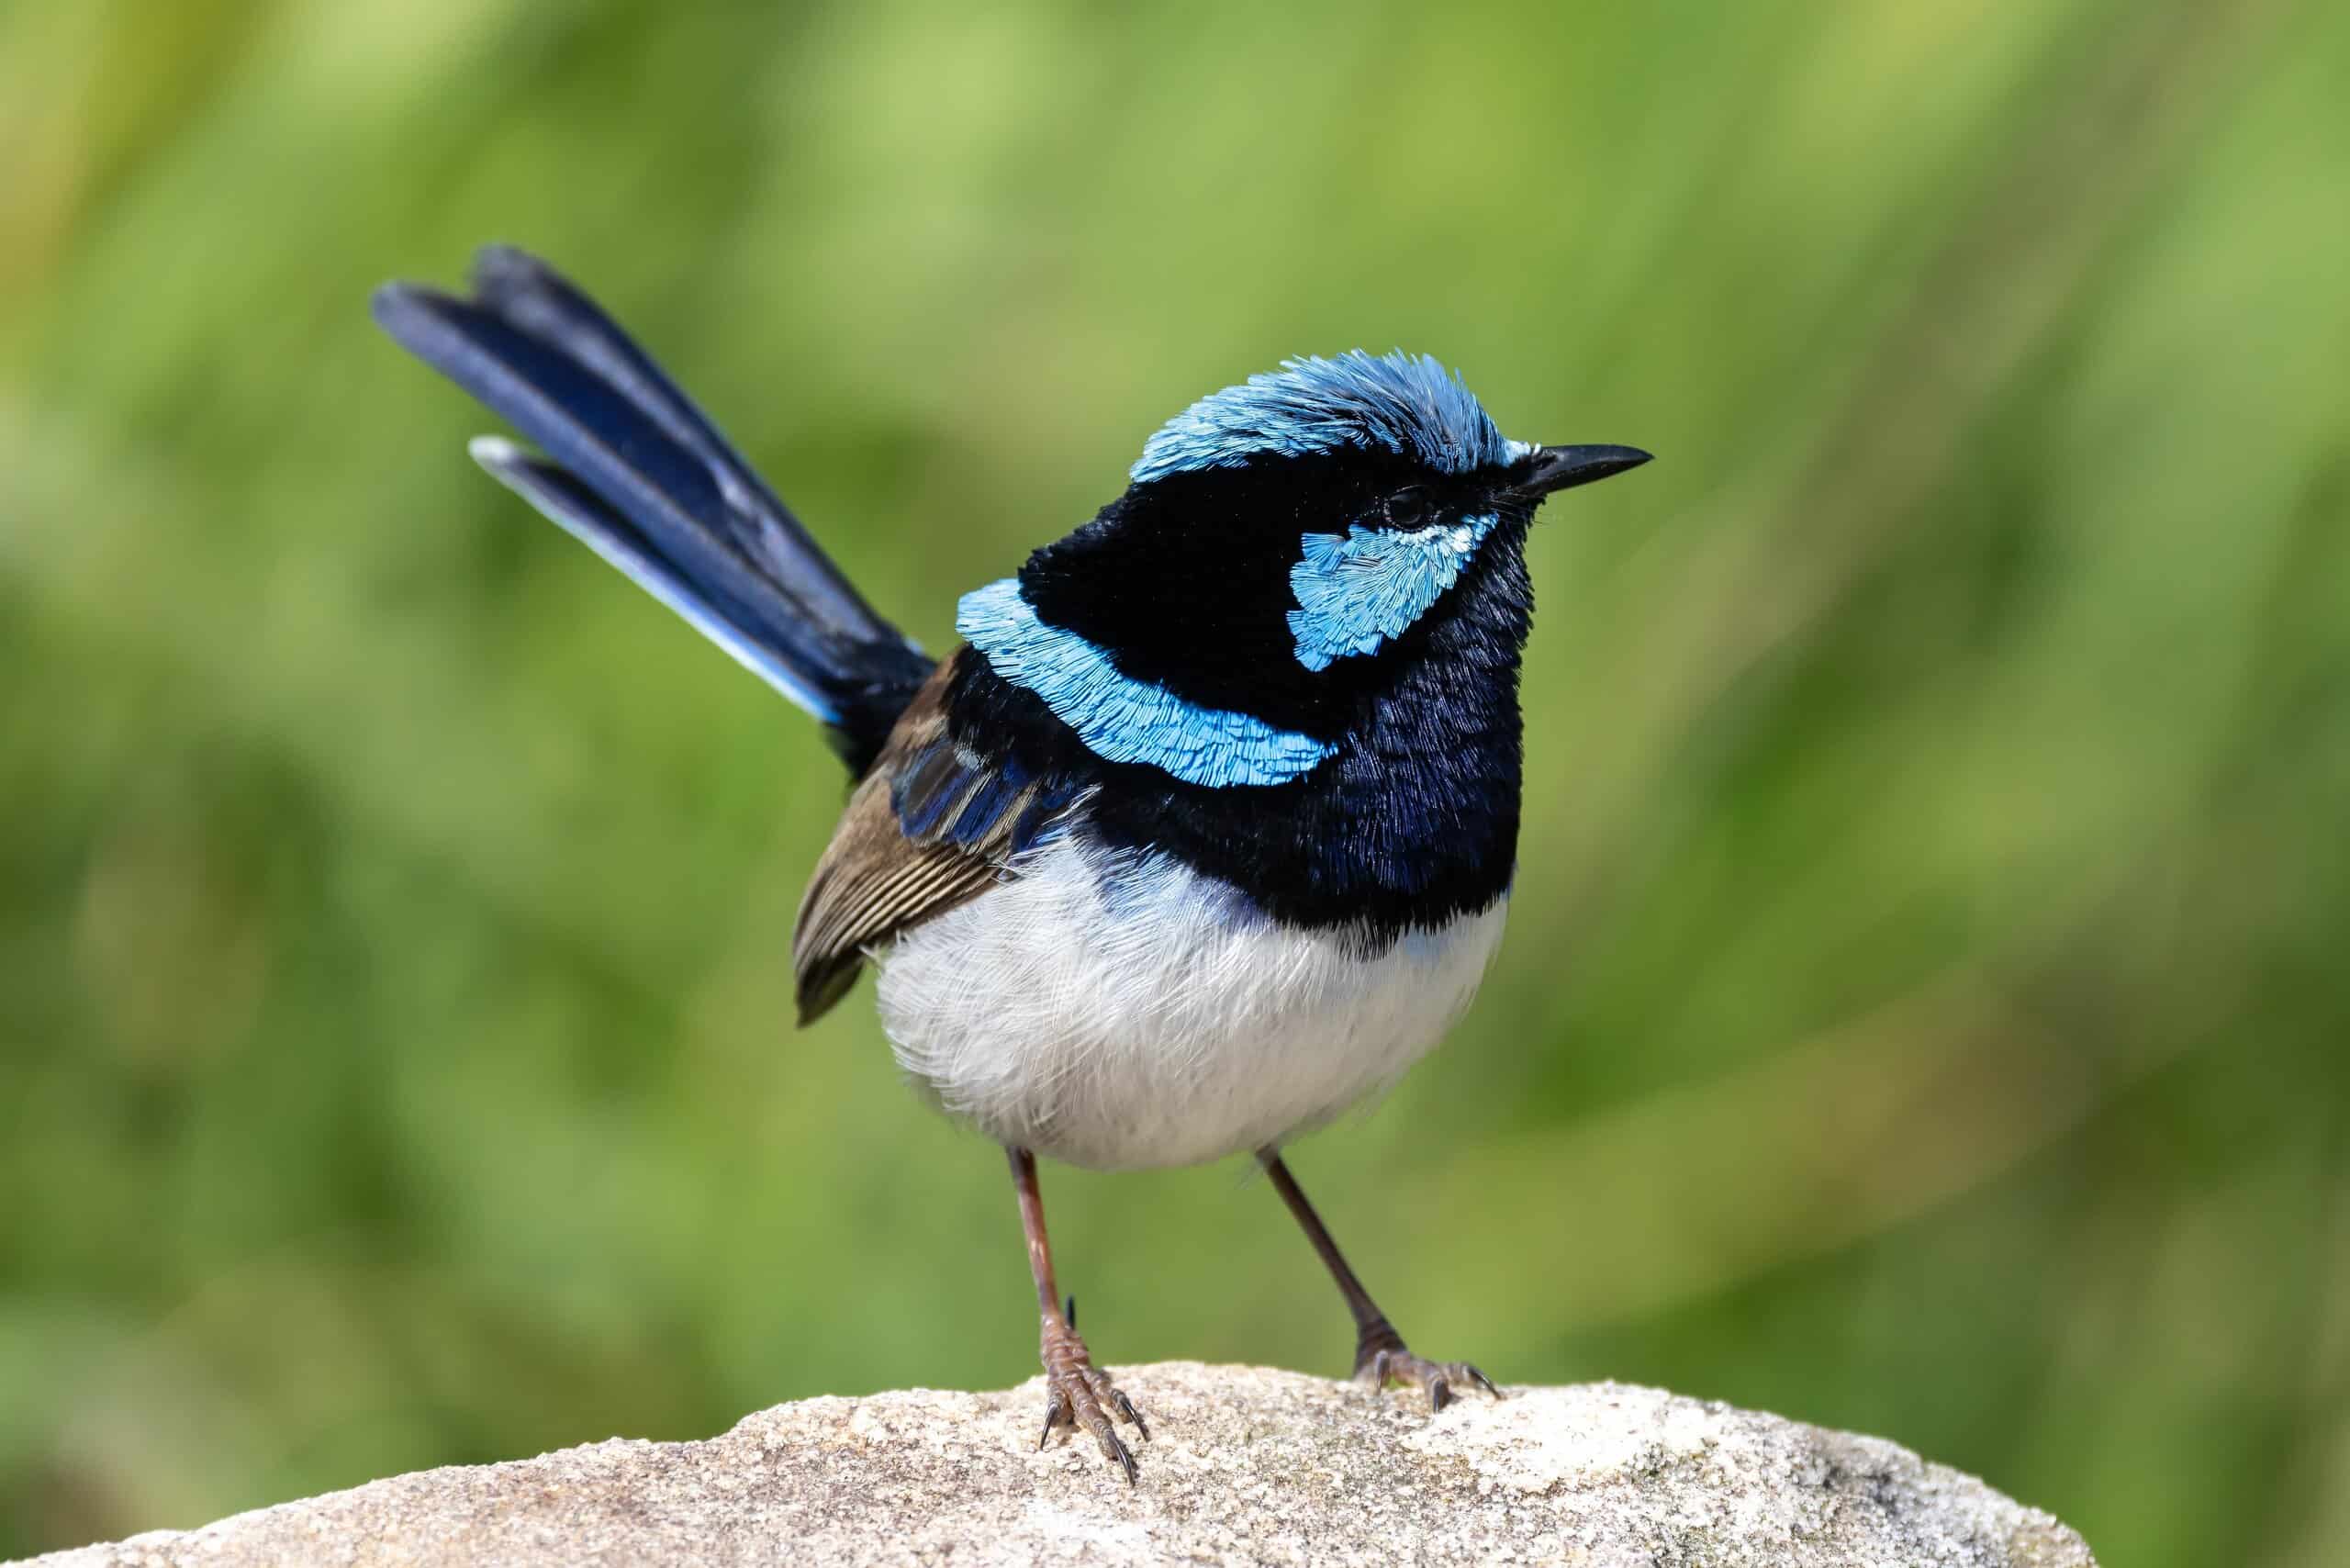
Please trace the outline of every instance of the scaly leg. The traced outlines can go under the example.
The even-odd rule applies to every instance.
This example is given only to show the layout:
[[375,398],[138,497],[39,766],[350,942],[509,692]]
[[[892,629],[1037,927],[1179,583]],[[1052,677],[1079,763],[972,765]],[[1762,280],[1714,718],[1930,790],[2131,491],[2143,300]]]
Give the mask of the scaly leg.
[[1074,1327],[1075,1305],[1072,1296],[1064,1310],[1059,1301],[1043,1214],[1035,1158],[1027,1148],[1007,1148],[1042,1319],[1040,1352],[1047,1384],[1048,1401],[1039,1450],[1059,1426],[1082,1427],[1092,1434],[1104,1458],[1122,1466],[1130,1485],[1136,1481],[1137,1468],[1131,1451],[1120,1438],[1105,1408],[1136,1426],[1146,1442],[1151,1434],[1139,1411],[1106,1373],[1092,1366],[1088,1350]]
[[1267,1148],[1259,1154],[1267,1173],[1335,1280],[1357,1323],[1358,1335],[1353,1375],[1381,1389],[1391,1381],[1416,1383],[1427,1392],[1432,1411],[1443,1409],[1454,1396],[1454,1387],[1474,1384],[1497,1399],[1502,1392],[1472,1363],[1430,1361],[1415,1354],[1373,1302],[1344,1258],[1332,1237],[1274,1148]]

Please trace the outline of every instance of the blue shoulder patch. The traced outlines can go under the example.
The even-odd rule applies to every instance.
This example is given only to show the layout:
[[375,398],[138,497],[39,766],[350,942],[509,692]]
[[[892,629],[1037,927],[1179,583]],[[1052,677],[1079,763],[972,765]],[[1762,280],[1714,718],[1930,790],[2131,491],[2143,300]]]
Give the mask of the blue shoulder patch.
[[1399,350],[1376,357],[1356,349],[1334,358],[1308,357],[1284,360],[1280,372],[1254,375],[1244,384],[1225,388],[1194,403],[1151,436],[1129,475],[1135,482],[1148,482],[1174,473],[1241,465],[1259,454],[1307,455],[1351,446],[1405,454],[1444,473],[1463,473],[1516,460],[1532,448],[1504,438],[1476,398],[1432,357],[1410,355]]
[[1301,776],[1335,754],[1336,746],[1307,735],[1282,730],[1247,713],[1195,707],[1158,686],[1120,674],[1105,653],[1078,634],[1043,623],[1019,592],[1017,578],[1005,578],[972,591],[959,600],[957,629],[1002,678],[1035,694],[1096,755],[1108,761],[1152,765],[1186,782],[1210,787],[1280,784]]
[[1352,525],[1346,536],[1310,532],[1303,538],[1304,556],[1290,571],[1290,583],[1299,607],[1287,614],[1298,660],[1306,669],[1320,671],[1340,657],[1370,654],[1410,627],[1456,582],[1472,554],[1498,520],[1489,515],[1404,532]]

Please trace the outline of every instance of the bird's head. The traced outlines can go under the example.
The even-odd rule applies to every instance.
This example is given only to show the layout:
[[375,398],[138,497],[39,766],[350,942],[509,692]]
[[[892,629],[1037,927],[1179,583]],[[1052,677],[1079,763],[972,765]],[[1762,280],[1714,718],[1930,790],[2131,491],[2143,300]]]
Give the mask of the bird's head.
[[1527,611],[1521,550],[1525,530],[1546,496],[1644,464],[1649,454],[1622,446],[1543,446],[1505,438],[1476,398],[1432,357],[1356,353],[1301,359],[1202,398],[1147,438],[1124,494],[1080,529],[1034,553],[1018,577],[967,599],[959,629],[982,651],[1024,637],[1077,638],[1106,656],[1122,677],[1159,687],[1203,709],[1243,712],[1307,734],[1329,734],[1365,695],[1391,685],[1399,669],[1426,655],[1436,629],[1476,601],[1479,583],[1504,578],[1514,599],[1499,630],[1513,671]]

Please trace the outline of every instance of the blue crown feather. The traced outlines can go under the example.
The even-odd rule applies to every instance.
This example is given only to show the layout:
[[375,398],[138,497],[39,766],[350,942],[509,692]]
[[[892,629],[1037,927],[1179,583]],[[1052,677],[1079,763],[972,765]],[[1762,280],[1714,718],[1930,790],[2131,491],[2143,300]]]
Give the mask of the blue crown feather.
[[1311,357],[1286,359],[1279,372],[1259,374],[1201,399],[1151,435],[1129,476],[1139,484],[1177,473],[1240,465],[1259,453],[1305,456],[1349,447],[1380,448],[1416,458],[1442,473],[1459,474],[1514,461],[1533,448],[1505,438],[1475,398],[1433,357],[1396,351],[1376,357],[1357,349],[1332,358]]

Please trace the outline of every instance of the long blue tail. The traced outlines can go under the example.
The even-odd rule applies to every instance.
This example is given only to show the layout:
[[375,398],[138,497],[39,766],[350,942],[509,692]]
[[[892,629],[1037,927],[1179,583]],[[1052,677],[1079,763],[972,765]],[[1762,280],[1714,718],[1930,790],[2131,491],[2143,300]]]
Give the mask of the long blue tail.
[[372,297],[374,319],[395,340],[505,418],[548,455],[538,459],[497,436],[475,440],[470,451],[484,467],[825,724],[835,748],[860,777],[932,667],[930,659],[866,603],[791,513],[652,360],[584,294],[531,254],[496,245],[478,253],[470,300],[407,283],[386,284]]

